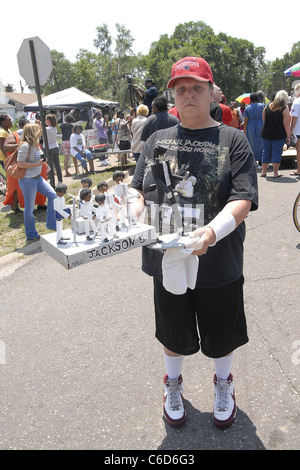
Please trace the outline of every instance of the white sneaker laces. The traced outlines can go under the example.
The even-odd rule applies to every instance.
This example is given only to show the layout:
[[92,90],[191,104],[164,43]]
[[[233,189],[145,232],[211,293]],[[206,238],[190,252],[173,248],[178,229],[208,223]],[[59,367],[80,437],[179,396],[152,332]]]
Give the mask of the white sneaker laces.
[[179,383],[178,382],[178,378],[174,379],[168,379],[167,383],[168,385],[168,392],[170,409],[174,410],[172,411],[177,411],[181,409],[182,405],[181,396],[181,387]]
[[217,410],[220,411],[225,411],[228,409],[229,405],[229,391],[230,385],[227,380],[217,379],[216,385],[217,389]]

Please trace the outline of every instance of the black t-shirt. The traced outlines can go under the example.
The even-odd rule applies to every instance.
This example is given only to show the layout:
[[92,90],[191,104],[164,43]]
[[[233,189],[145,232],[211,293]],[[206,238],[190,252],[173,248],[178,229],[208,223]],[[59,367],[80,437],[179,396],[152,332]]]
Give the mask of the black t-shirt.
[[144,97],[143,102],[143,104],[147,106],[149,110],[149,115],[151,114],[152,108],[152,102],[155,97],[158,96],[158,91],[156,87],[152,85],[152,86],[145,90],[146,94]]
[[210,110],[210,114],[213,119],[218,122],[223,122],[222,119],[222,108],[215,102],[214,101],[211,105]]
[[60,126],[62,134],[62,141],[69,141],[74,127],[72,123],[62,123]]
[[166,111],[164,112],[159,112],[152,115],[147,119],[143,127],[141,136],[140,140],[145,141],[156,131],[159,129],[163,129],[171,127],[179,123],[179,119],[175,116],[170,114]]
[[[137,165],[131,187],[143,191],[146,206],[150,206],[157,201],[158,192],[151,168],[154,163],[154,148],[158,144],[168,148],[165,157],[169,163],[172,175],[184,175],[192,178],[193,190],[186,196],[179,192],[178,201],[181,206],[192,208],[197,215],[196,226],[207,225],[224,207],[229,201],[238,200],[252,200],[251,210],[257,209],[258,205],[257,178],[255,160],[247,139],[242,131],[221,124],[212,128],[191,130],[183,128],[180,124],[170,128],[157,131],[146,141]],[[229,235],[207,250],[206,255],[199,257],[199,266],[197,282],[197,287],[220,287],[236,280],[243,274],[243,244],[245,236],[245,223],[243,222]],[[162,280],[161,263],[162,253],[143,247],[143,271]]]

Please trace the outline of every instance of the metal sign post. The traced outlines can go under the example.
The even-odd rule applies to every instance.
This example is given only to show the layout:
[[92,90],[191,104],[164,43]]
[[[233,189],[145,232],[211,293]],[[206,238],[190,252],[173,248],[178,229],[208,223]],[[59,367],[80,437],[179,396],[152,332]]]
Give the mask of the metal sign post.
[[25,79],[28,85],[35,86],[38,101],[43,133],[43,137],[45,154],[51,169],[50,184],[55,188],[55,183],[53,162],[51,158],[49,158],[49,146],[47,136],[44,113],[41,95],[40,84],[44,85],[47,81],[53,69],[50,49],[37,37],[24,39],[17,55],[20,75]]
[[36,92],[38,100],[40,114],[43,132],[43,138],[45,154],[49,165],[51,170],[50,175],[50,183],[53,188],[55,188],[55,182],[54,171],[53,160],[49,158],[49,147],[46,129],[45,120],[43,109],[39,79],[37,65],[33,40],[29,40],[29,45],[35,83]]

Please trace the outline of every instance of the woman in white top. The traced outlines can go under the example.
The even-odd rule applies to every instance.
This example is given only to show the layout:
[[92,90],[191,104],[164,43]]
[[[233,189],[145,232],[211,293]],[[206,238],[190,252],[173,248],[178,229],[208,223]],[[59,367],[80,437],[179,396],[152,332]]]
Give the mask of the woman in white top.
[[48,157],[49,163],[51,170],[49,173],[50,181],[54,181],[54,175],[52,175],[52,169],[54,164],[59,184],[63,181],[62,176],[62,172],[59,159],[59,148],[57,140],[57,129],[56,127],[58,122],[56,117],[53,113],[46,116],[45,120],[47,136],[49,149],[49,153]]
[[56,230],[56,221],[54,212],[53,201],[57,197],[56,193],[52,187],[41,175],[42,166],[44,162],[41,158],[42,152],[40,148],[39,141],[42,132],[39,124],[26,124],[21,138],[19,144],[17,159],[18,166],[22,168],[26,168],[26,172],[24,178],[19,180],[19,185],[23,193],[25,204],[23,215],[25,228],[25,232],[27,240],[39,239],[39,235],[35,226],[35,219],[33,213],[35,206],[36,193],[39,192],[48,198],[47,211],[47,216],[46,225],[48,229]]

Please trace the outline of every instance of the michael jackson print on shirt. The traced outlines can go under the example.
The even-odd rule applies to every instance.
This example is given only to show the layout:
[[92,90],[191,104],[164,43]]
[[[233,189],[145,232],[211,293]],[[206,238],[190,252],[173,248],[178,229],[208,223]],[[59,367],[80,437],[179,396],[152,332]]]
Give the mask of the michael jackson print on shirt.
[[[222,181],[229,152],[228,147],[222,147],[213,141],[217,139],[216,131],[208,133],[212,135],[210,140],[203,140],[201,131],[191,131],[180,126],[155,133],[155,138],[150,138],[146,144],[148,151],[143,152],[143,168],[144,174],[142,187],[147,205],[158,202],[157,185],[152,173],[152,167],[154,163],[154,150],[157,145],[167,148],[164,158],[168,163],[172,176],[172,185],[175,190],[176,198],[181,207],[185,207],[188,214],[193,213],[193,229],[206,223],[218,213],[222,202],[219,197]],[[163,202],[167,206],[169,202],[166,195]],[[136,175],[133,181],[138,181]],[[140,172],[137,167],[137,174]]]
[[[191,130],[184,128],[180,124],[170,128],[158,131],[146,141],[137,165],[131,186],[143,192],[146,205],[150,214],[153,205],[157,204],[158,191],[151,167],[155,164],[154,149],[158,144],[167,148],[165,158],[169,163],[170,171],[174,179],[173,183],[177,193],[176,199],[179,204],[193,212],[191,227],[187,227],[186,233],[206,224],[216,216],[229,201],[245,199],[252,201],[251,211],[258,208],[257,178],[255,160],[249,144],[242,131],[221,124],[211,128]],[[245,236],[245,225],[243,221],[231,234],[223,239],[212,248],[208,250],[206,256],[199,257],[199,265],[197,287],[221,286],[238,279],[242,275],[243,255],[243,243]],[[162,254],[143,246],[143,256],[142,267],[143,271],[150,275],[161,279],[161,264]],[[164,204],[168,205],[168,198],[164,197]],[[216,258],[218,269],[214,269]]]

